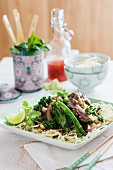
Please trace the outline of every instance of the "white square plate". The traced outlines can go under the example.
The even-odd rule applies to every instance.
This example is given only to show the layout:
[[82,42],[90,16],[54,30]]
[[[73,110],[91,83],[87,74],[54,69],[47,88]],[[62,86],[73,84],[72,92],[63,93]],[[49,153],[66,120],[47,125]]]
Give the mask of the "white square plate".
[[[76,149],[80,148],[95,138],[101,134],[113,125],[113,123],[111,123],[106,127],[101,130],[92,136],[90,138],[86,139],[80,143],[78,143],[74,144],[58,140],[47,137],[41,134],[36,134],[32,132],[25,131],[11,126],[9,126],[4,122],[6,121],[4,115],[11,114],[9,113],[14,113],[18,110],[17,109],[20,105],[16,107],[13,111],[9,111],[9,112],[5,114],[1,114],[0,117],[0,127],[1,127],[13,133],[28,137],[32,138],[36,140],[41,141],[45,143],[51,144],[56,146],[68,149]],[[49,92],[45,92],[41,94],[36,97],[29,100],[27,100],[29,104],[29,105],[33,105],[37,103],[40,99],[41,98],[44,96],[52,95],[53,93],[53,95],[57,92],[55,91],[47,91]],[[90,101],[93,103],[97,103],[101,101],[99,100],[90,98]],[[106,103],[108,103],[107,101]],[[109,104],[112,104],[113,105],[112,103]]]

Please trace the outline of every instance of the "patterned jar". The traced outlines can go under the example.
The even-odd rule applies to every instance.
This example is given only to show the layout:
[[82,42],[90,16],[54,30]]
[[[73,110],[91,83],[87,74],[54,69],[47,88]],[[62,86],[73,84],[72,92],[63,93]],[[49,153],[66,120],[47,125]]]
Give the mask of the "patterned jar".
[[44,53],[42,50],[41,52],[37,54],[32,56],[28,56],[27,54],[23,52],[19,55],[14,55],[13,58],[14,71],[15,83],[15,88],[21,91],[26,92],[32,92],[40,90],[43,86],[44,78]]

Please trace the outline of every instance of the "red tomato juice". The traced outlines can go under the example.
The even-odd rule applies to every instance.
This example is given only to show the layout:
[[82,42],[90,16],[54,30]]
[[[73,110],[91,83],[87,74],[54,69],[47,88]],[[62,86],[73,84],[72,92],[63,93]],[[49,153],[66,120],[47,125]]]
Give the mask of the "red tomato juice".
[[50,61],[48,64],[48,79],[51,80],[55,79],[56,77],[59,81],[63,81],[67,80],[64,69],[64,60],[63,59],[61,60],[62,59],[58,60]]

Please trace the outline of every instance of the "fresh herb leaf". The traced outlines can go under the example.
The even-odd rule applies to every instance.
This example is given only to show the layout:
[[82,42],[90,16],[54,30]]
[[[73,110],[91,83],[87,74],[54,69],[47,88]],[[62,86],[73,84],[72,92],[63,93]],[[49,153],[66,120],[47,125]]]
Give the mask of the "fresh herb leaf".
[[49,49],[47,45],[45,46],[44,44],[43,46],[39,46],[42,51],[49,51]]
[[91,107],[85,109],[85,110],[87,114],[91,114],[96,115],[96,113],[97,107],[93,106],[89,106]]
[[[10,47],[10,52],[13,54],[17,54],[17,55],[21,53],[21,52],[25,52],[26,55],[30,55],[30,56],[32,55],[39,54],[40,51],[48,51],[49,49],[47,44],[46,46],[46,42],[45,44],[44,40],[41,39],[37,36],[35,36],[34,31],[31,35],[31,37],[29,37],[27,42],[24,42],[18,45],[14,45],[11,49]],[[37,52],[38,50],[38,54]]]
[[103,122],[104,120],[105,119],[101,116],[99,116],[98,119],[99,121]]
[[12,47],[11,49],[10,47],[10,52],[13,54],[19,54],[20,52],[16,47]]
[[33,123],[34,125],[34,121],[35,123],[41,115],[41,112],[37,111],[35,111],[33,110],[30,114],[30,115],[26,123],[26,125],[31,126]]
[[32,49],[41,51],[41,48],[34,44],[32,45]]
[[88,121],[88,123],[89,125],[94,123],[94,121],[90,120],[92,121]]
[[99,121],[103,122],[104,120],[104,118],[103,117],[98,115],[97,112],[98,108],[95,106],[90,106],[90,107],[85,109],[86,113],[89,114],[95,115],[98,119]]
[[28,44],[26,43],[21,43],[21,44],[17,46],[16,44],[15,47],[16,48],[21,51],[26,51],[28,48]]
[[33,45],[38,45],[36,44],[40,45],[43,45],[44,44],[42,40],[38,37],[34,35],[34,32],[32,33],[30,38],[28,38],[28,47],[32,46]]
[[25,107],[27,107],[28,106],[28,102],[26,101],[24,101],[22,105]]
[[34,122],[38,119],[36,118],[39,118],[41,116],[41,112],[37,111],[32,111],[30,114],[29,118]]
[[26,125],[31,126],[33,123],[34,122],[30,119],[28,119],[26,123]]
[[25,113],[29,113],[32,109],[31,105],[30,107],[27,101],[24,101],[22,105],[23,105],[25,112]]

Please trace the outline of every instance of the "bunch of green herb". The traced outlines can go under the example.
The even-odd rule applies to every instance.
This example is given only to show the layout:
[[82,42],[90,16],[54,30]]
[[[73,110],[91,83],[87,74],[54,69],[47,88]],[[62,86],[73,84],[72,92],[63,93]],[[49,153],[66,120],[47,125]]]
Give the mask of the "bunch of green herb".
[[31,36],[32,37],[29,37],[27,42],[24,42],[18,45],[14,45],[14,46],[10,48],[10,52],[14,55],[18,55],[22,53],[20,52],[23,52],[27,55],[33,55],[38,54],[42,51],[48,51],[49,49],[47,45],[44,41],[44,40],[41,39],[37,36],[35,36],[34,31]]

